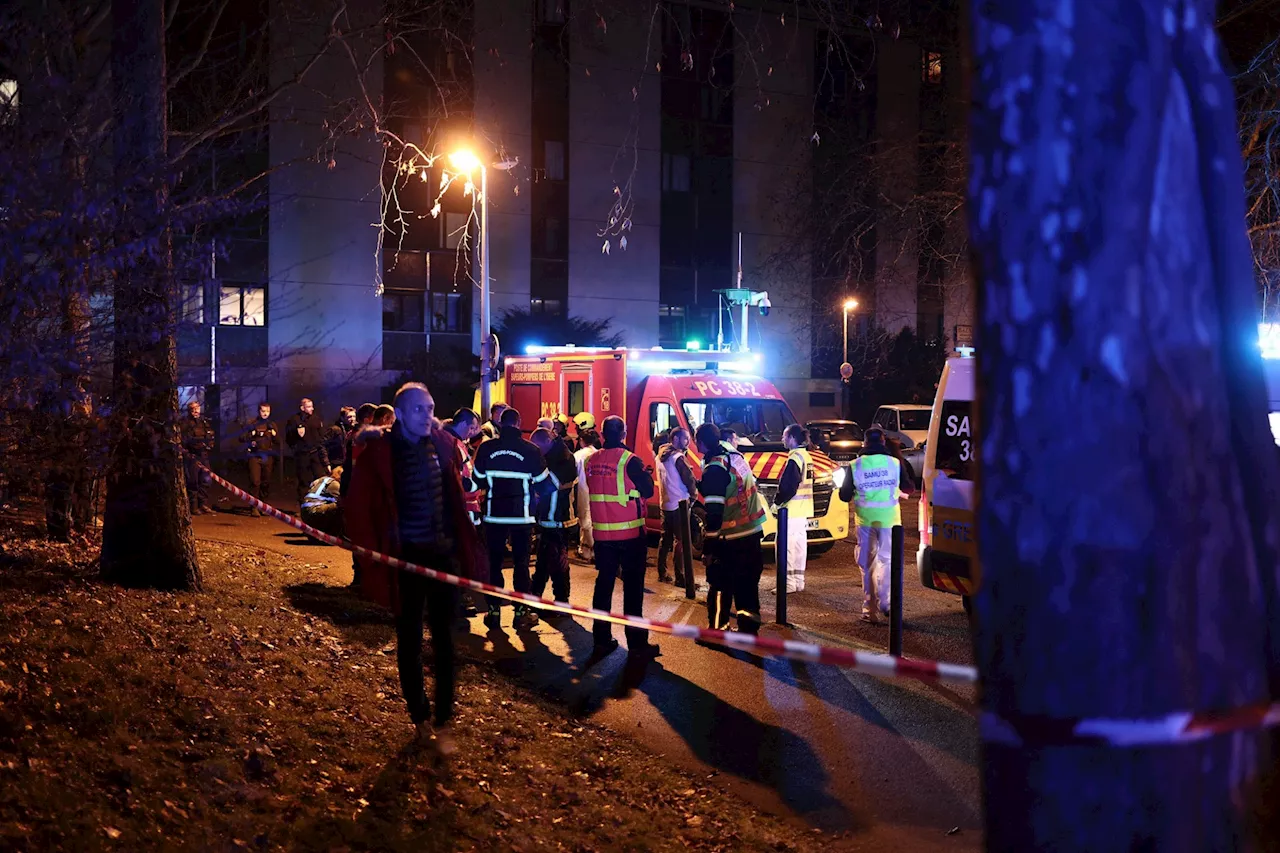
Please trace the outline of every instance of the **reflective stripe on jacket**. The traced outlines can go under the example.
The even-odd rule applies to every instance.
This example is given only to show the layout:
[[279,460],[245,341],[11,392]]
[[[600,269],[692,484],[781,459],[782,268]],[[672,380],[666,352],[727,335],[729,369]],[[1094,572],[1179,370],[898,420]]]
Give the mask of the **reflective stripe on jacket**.
[[807,449],[797,448],[789,452],[788,459],[799,467],[801,475],[801,481],[794,495],[785,505],[790,519],[809,519],[814,517],[814,499],[813,494],[814,476],[811,457]]
[[852,467],[855,489],[854,504],[857,521],[860,526],[887,527],[901,525],[901,512],[898,495],[901,472],[899,461],[891,455],[876,454],[868,456],[859,456]]
[[766,510],[763,498],[758,491],[754,477],[748,470],[744,478],[730,459],[727,464],[725,456],[716,456],[706,463],[706,467],[723,467],[729,475],[729,485],[725,495],[704,495],[703,499],[706,504],[722,503],[724,507],[721,525],[717,531],[708,531],[706,535],[713,538],[734,539],[745,537],[761,530],[766,522]]
[[586,483],[589,499],[592,529],[596,541],[615,541],[633,539],[644,535],[644,503],[626,471],[627,464],[634,454],[622,447],[600,449],[585,461]]

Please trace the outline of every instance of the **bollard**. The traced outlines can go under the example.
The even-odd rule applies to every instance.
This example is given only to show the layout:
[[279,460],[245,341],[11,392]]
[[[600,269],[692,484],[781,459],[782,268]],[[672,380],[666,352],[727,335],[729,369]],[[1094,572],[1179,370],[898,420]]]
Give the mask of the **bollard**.
[[691,525],[690,506],[688,500],[681,500],[678,506],[678,512],[677,535],[681,545],[679,557],[684,568],[685,588],[686,599],[693,601],[696,597],[696,585],[694,576],[691,540]]
[[787,543],[788,509],[784,506],[777,509],[777,533],[775,541],[776,564],[777,568],[777,580],[776,593],[777,599],[775,623],[779,625],[787,625]]
[[891,567],[890,590],[891,597],[890,614],[890,655],[902,656],[902,633],[903,629],[902,614],[902,586],[904,566],[904,528],[900,525],[895,525],[891,532]]

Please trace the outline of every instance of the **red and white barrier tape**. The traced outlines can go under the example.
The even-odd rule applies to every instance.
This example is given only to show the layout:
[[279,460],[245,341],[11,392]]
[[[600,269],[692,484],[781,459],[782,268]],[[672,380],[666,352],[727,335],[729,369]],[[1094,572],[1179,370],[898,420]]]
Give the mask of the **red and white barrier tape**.
[[243,491],[204,466],[200,465],[223,488],[267,514],[292,526],[315,539],[402,570],[495,597],[547,610],[639,628],[689,639],[708,641],[735,648],[749,649],[762,654],[782,656],[811,662],[827,664],[885,677],[906,677],[937,682],[974,683],[978,680],[975,667],[924,660],[917,660],[736,632],[712,630],[685,623],[671,623],[572,605],[566,602],[550,601],[528,594],[516,592],[409,563],[398,558],[376,552],[314,528]]
[[1020,748],[1095,744],[1113,747],[1142,747],[1194,742],[1231,732],[1280,725],[1280,703],[1262,703],[1224,712],[1177,712],[1162,716],[1144,719],[1098,718],[1058,719],[1031,716],[1004,717],[983,711],[980,720],[980,735],[985,742]]

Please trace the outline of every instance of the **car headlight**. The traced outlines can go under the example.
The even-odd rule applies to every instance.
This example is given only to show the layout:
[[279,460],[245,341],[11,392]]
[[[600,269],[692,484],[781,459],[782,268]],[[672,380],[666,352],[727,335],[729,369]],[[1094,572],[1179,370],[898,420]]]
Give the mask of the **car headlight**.
[[834,471],[832,475],[832,479],[835,489],[841,489],[844,483],[847,475],[847,469],[845,466],[841,466]]

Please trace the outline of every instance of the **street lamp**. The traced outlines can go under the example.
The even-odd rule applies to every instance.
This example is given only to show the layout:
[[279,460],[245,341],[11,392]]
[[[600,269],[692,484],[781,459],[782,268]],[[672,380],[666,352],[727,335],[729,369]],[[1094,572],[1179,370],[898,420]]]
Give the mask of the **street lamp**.
[[489,233],[487,218],[487,169],[483,161],[470,149],[462,149],[451,154],[449,159],[455,169],[470,178],[471,174],[478,169],[480,173],[480,254],[479,273],[481,288],[480,323],[480,350],[481,372],[480,383],[481,405],[481,418],[485,417],[490,408],[491,393],[490,388],[490,338]]
[[848,325],[850,313],[858,307],[858,302],[853,299],[847,299],[843,305],[843,362],[848,364]]

